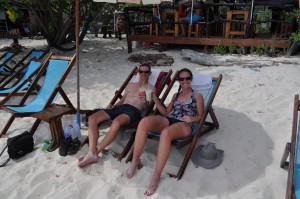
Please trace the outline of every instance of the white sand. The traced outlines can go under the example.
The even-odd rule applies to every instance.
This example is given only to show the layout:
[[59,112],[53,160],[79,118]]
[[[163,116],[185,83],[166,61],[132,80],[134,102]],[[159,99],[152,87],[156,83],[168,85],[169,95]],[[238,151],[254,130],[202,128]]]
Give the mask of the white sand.
[[[215,75],[223,74],[223,80],[213,103],[216,115],[220,124],[220,128],[200,138],[197,145],[215,142],[217,147],[225,151],[223,162],[217,167],[213,169],[195,168],[190,160],[183,177],[180,181],[168,177],[167,172],[177,172],[187,149],[177,150],[173,147],[158,188],[152,198],[244,198],[248,199],[284,198],[287,178],[287,171],[279,167],[280,160],[286,143],[290,140],[294,94],[300,93],[300,77],[299,56],[287,58],[283,57],[276,58],[253,56],[215,56],[214,58],[222,61],[231,60],[237,60],[263,67],[251,69],[237,62],[231,66],[206,67],[191,62],[180,55],[180,47],[164,52],[175,59],[174,65],[162,68],[175,71],[184,67],[190,68],[193,72]],[[157,142],[149,141],[141,158],[144,165],[137,173],[133,179],[129,180],[123,175],[129,165],[123,162],[118,162],[113,156],[100,154],[99,162],[82,169],[77,167],[77,158],[88,151],[87,144],[74,156],[60,157],[57,150],[53,152],[42,152],[39,148],[42,141],[50,132],[48,124],[43,122],[34,135],[36,150],[22,158],[12,161],[4,168],[0,168],[0,198],[109,198],[146,198],[143,194],[154,169],[157,149]],[[90,37],[80,46],[80,67],[81,109],[92,109],[98,107],[105,107],[133,67],[139,64],[126,60],[129,56],[125,40],[94,38]],[[33,121],[30,117],[16,120],[5,137],[0,139],[0,150],[6,145],[7,138],[29,129]],[[65,82],[64,87],[70,99],[76,107],[76,66]],[[121,152],[129,137],[128,133],[121,133],[113,144],[109,147],[112,151]],[[40,47],[46,44],[44,40],[29,40],[23,39],[19,42],[28,48],[35,47]],[[0,115],[0,125],[3,126],[10,115],[1,110]],[[134,52],[159,53],[154,49],[134,48]],[[0,48],[10,44],[11,40],[0,39]],[[6,151],[0,159],[0,163],[4,162],[8,156]],[[62,118],[66,121],[71,122],[72,116]],[[75,52],[64,53],[59,51],[58,54],[70,55]],[[100,130],[100,136],[108,130]],[[170,93],[174,93],[178,83]],[[83,134],[87,134],[87,130],[83,129]]]

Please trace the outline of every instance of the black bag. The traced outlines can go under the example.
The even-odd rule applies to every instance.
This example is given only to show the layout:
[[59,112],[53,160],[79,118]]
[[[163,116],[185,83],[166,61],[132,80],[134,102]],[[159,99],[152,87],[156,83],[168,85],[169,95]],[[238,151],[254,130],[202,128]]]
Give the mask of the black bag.
[[34,144],[33,140],[33,136],[27,131],[26,131],[21,134],[13,137],[12,138],[8,138],[7,143],[9,158],[13,159],[17,159],[33,151]]

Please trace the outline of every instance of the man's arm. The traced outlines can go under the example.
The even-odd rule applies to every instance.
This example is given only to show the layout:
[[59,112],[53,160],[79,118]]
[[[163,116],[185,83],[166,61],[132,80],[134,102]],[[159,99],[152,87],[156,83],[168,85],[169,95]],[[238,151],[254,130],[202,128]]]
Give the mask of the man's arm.
[[122,105],[126,97],[128,92],[127,89],[128,88],[125,88],[125,92],[121,99],[114,105],[110,104],[106,107],[110,109],[115,107],[118,106]]

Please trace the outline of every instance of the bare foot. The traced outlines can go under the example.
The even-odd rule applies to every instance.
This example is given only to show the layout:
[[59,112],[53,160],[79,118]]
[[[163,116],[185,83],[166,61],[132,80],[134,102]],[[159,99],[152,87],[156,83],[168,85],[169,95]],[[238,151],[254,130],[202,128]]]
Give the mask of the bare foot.
[[150,184],[149,184],[147,189],[144,193],[144,195],[149,196],[151,196],[156,190],[158,186],[160,178],[158,177],[159,178],[155,177],[152,177]]
[[132,162],[129,167],[127,171],[126,170],[126,174],[129,179],[133,177],[134,174],[136,169],[138,168],[138,169],[142,168],[142,165],[140,159],[136,162],[138,163],[134,163]]
[[83,156],[82,156],[78,159],[79,163],[78,161],[78,167],[84,167],[90,164],[94,163],[98,161],[98,156],[96,154],[92,154],[90,151],[87,155]]
[[85,155],[83,155],[78,158],[78,162],[80,162],[84,159]]

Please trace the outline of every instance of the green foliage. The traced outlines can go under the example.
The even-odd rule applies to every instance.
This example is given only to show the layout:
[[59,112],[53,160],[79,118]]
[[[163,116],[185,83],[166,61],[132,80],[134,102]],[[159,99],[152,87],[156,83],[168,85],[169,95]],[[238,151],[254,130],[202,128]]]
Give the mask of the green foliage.
[[256,54],[258,54],[260,56],[266,54],[267,54],[268,50],[268,45],[266,44],[259,44],[256,48],[256,52],[255,50]]
[[294,41],[300,41],[300,30],[297,31],[293,33],[292,33],[290,38]]
[[280,18],[282,20],[288,21],[292,21],[294,19],[298,17],[298,15],[299,11],[294,9],[295,10],[289,11],[284,10],[281,15]]
[[255,47],[253,46],[251,46],[250,49],[250,54],[253,55],[254,55],[255,51]]
[[[256,19],[258,21],[263,21],[270,20],[272,16],[272,11],[270,9],[266,9],[264,10],[260,10],[257,12]],[[256,25],[256,33],[266,33],[270,32],[271,24],[272,23],[260,23]]]
[[231,37],[230,42],[229,47],[228,45],[230,55],[232,55],[236,49],[236,48],[233,44],[232,38]]
[[263,10],[259,10],[257,13],[256,19],[259,21],[263,21],[269,19],[271,19],[272,13],[273,12],[269,9],[265,9]]
[[10,3],[12,2],[5,0],[0,0],[0,11],[5,11],[8,16],[8,17],[13,23],[20,17],[21,13],[18,8],[18,7]]
[[226,46],[222,44],[219,42],[218,45],[214,46],[213,51],[214,54],[219,54],[224,55],[226,52]]
[[237,52],[239,56],[242,55],[243,49],[243,47],[242,46],[238,46],[236,49]]
[[[99,11],[100,15],[100,21],[104,24],[112,24],[113,22],[114,17],[113,14],[115,11],[123,11],[124,7],[129,5],[118,3],[103,3]],[[96,3],[99,4],[101,3]]]

